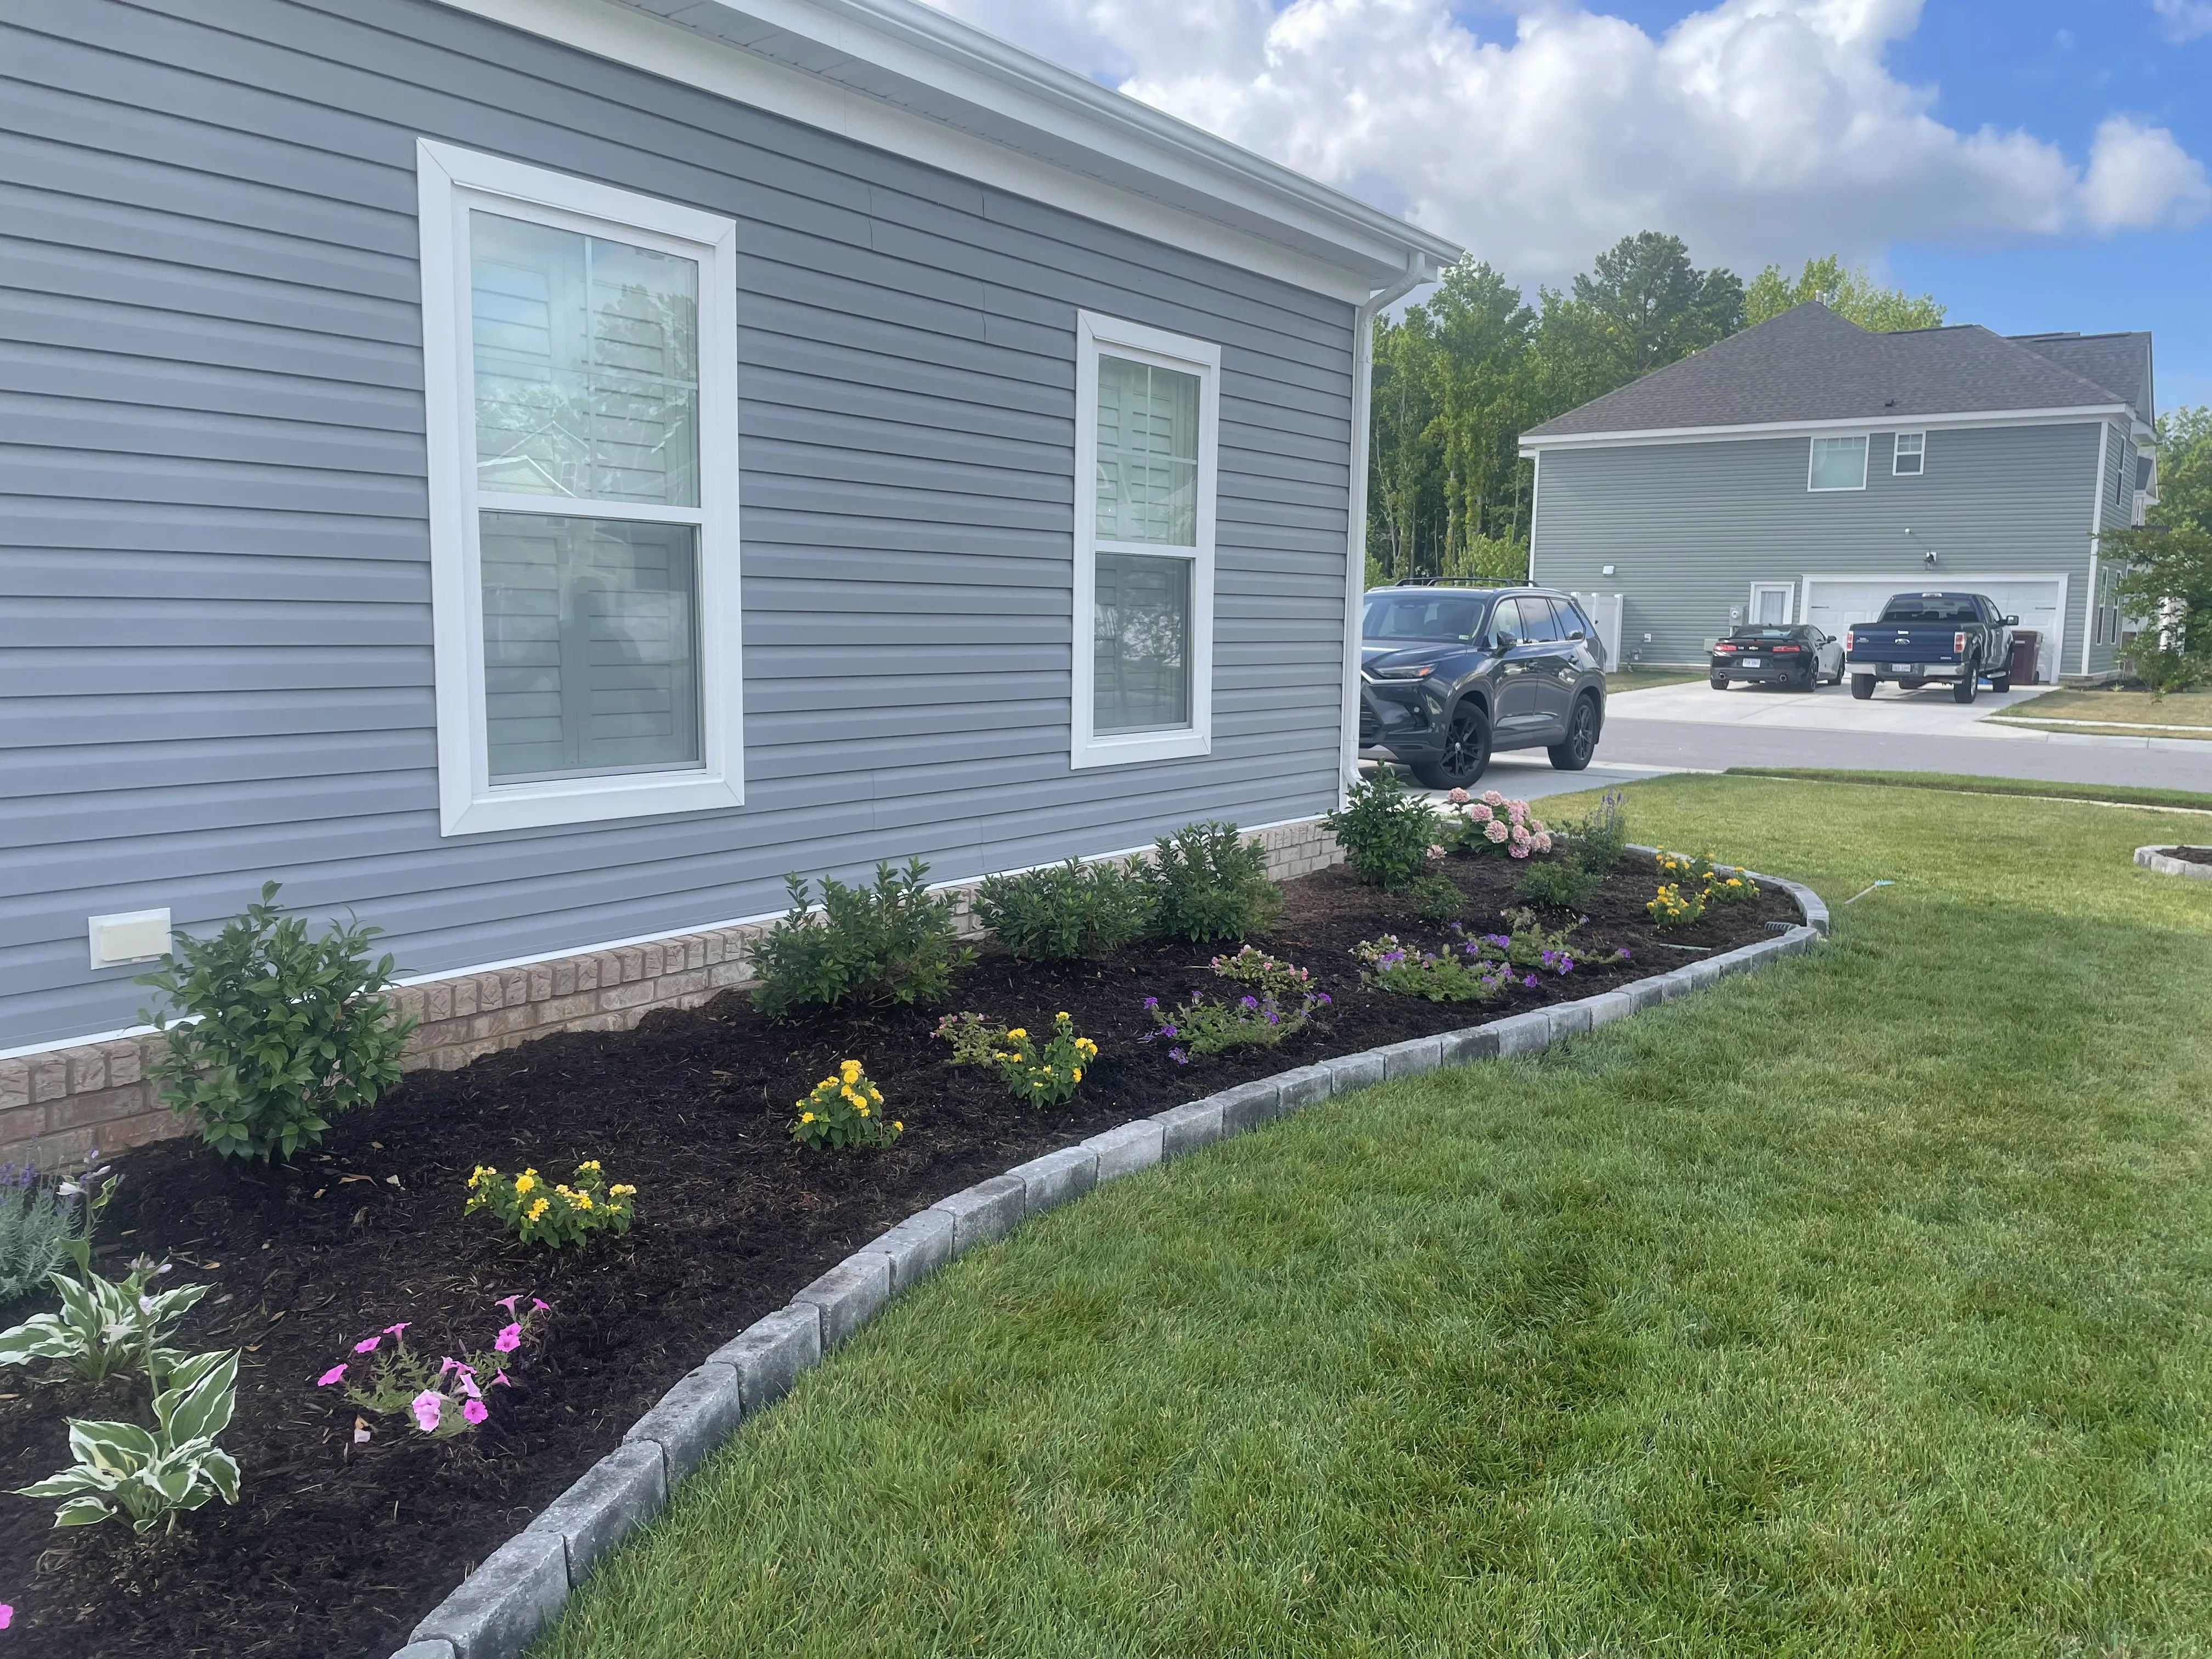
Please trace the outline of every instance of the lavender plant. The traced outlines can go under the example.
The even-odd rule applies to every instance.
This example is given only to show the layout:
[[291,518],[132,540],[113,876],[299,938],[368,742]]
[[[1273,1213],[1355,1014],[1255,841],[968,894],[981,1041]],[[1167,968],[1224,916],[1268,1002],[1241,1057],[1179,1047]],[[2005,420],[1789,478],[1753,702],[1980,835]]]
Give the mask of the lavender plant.
[[[67,1257],[67,1243],[81,1231],[84,1213],[82,1180],[42,1174],[33,1162],[0,1164],[0,1305],[6,1305],[46,1283]],[[97,1165],[97,1152],[86,1159],[87,1174]]]

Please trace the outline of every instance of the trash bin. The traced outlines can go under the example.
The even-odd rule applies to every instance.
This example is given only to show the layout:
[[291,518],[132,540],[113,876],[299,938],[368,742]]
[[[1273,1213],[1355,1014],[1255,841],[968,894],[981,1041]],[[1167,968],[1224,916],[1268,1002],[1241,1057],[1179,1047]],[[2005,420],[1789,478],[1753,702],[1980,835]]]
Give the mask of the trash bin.
[[2033,630],[2015,630],[2013,635],[2008,670],[2011,684],[2018,685],[2039,684],[2038,671],[2039,650],[2039,633]]

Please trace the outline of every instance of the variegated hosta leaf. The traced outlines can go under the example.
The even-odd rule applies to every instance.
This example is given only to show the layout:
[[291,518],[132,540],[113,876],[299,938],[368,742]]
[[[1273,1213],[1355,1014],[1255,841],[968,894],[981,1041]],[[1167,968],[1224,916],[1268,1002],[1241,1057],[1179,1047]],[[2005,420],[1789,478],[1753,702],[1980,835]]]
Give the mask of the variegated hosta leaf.
[[81,1350],[82,1340],[54,1314],[39,1315],[22,1324],[0,1333],[0,1364],[23,1364],[34,1359],[66,1358]]
[[80,1462],[115,1475],[126,1476],[143,1468],[158,1456],[161,1449],[154,1435],[137,1425],[126,1422],[70,1420],[69,1441]]
[[234,1409],[238,1354],[218,1352],[192,1356],[170,1372],[169,1386],[154,1402],[156,1415],[173,1445],[213,1437],[227,1428]]
[[229,1453],[211,1444],[201,1457],[199,1465],[201,1472],[228,1504],[238,1503],[240,1479],[239,1466]]
[[34,1498],[69,1497],[74,1494],[111,1492],[119,1478],[108,1476],[79,1464],[57,1475],[15,1491],[19,1495]]
[[55,1524],[57,1528],[92,1524],[109,1518],[118,1511],[97,1498],[81,1497],[73,1498],[59,1506],[57,1511]]

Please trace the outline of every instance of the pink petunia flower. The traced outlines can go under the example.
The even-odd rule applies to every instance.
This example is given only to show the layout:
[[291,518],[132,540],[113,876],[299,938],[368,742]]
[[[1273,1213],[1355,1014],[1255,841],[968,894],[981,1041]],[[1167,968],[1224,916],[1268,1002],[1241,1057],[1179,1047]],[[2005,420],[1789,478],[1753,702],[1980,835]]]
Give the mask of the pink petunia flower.
[[551,1311],[550,1304],[539,1299],[532,1297],[532,1307],[533,1312],[548,1312]]
[[329,1386],[342,1380],[347,1370],[346,1364],[342,1363],[331,1368],[317,1379],[316,1386],[320,1387]]
[[380,1342],[380,1336],[371,1336],[354,1344],[354,1352],[360,1353],[368,1353],[377,1349]]
[[511,1318],[514,1316],[515,1305],[521,1298],[521,1293],[516,1293],[501,1299],[495,1304],[501,1306],[507,1310]]
[[11,1605],[0,1603],[0,1630],[4,1630],[11,1626],[15,1611]]
[[421,1431],[426,1433],[434,1432],[440,1427],[445,1400],[444,1396],[436,1390],[426,1389],[414,1398],[410,1403],[411,1412]]
[[384,1334],[391,1334],[396,1337],[399,1336],[409,1326],[410,1322],[402,1322],[385,1328]]
[[514,1352],[520,1345],[522,1334],[520,1325],[517,1323],[509,1325],[500,1331],[495,1340],[495,1349],[502,1353]]
[[482,1424],[489,1416],[488,1408],[479,1398],[471,1398],[464,1404],[462,1410],[465,1420],[472,1426]]
[[502,1369],[497,1372],[492,1380],[494,1384],[502,1386],[513,1386],[510,1381]]
[[462,1393],[471,1400],[482,1399],[481,1390],[473,1375],[463,1368],[459,1383]]

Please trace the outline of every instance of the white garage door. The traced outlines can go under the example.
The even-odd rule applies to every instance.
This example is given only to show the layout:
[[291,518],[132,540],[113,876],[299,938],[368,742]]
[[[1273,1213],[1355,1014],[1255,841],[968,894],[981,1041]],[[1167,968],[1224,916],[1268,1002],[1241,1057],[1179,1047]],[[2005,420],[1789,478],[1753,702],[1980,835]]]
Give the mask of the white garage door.
[[1838,638],[1851,625],[1875,619],[1890,597],[1901,592],[1943,591],[1981,593],[1990,599],[2004,614],[2019,616],[2021,627],[2040,635],[2039,674],[2044,682],[2052,681],[2058,672],[2062,644],[2061,619],[2065,594],[2065,577],[2058,575],[1988,575],[1942,574],[1918,586],[1893,580],[1806,576],[1804,588],[1805,621]]

